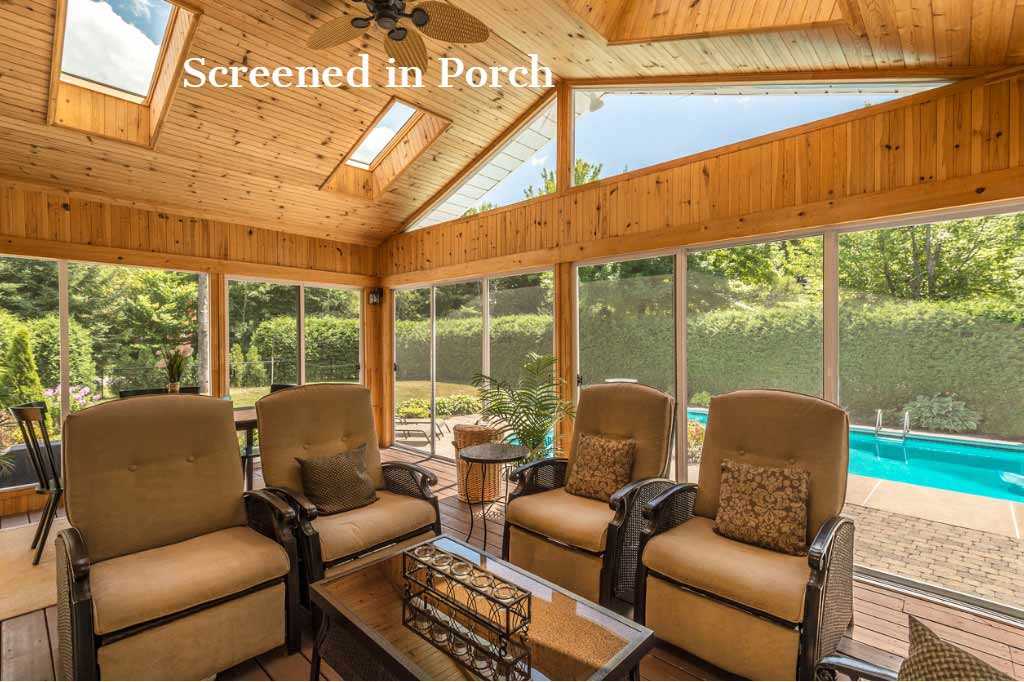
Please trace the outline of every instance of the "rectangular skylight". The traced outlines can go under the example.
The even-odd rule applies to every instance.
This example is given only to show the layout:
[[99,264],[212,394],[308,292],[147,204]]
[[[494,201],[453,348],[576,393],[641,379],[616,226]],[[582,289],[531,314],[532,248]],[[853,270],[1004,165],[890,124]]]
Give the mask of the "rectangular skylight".
[[61,66],[62,73],[81,81],[97,84],[140,97],[148,96],[173,6],[164,0],[68,0],[64,42]]
[[393,141],[395,137],[410,120],[416,112],[415,108],[395,99],[377,122],[346,160],[345,163],[354,167],[368,170],[380,154]]

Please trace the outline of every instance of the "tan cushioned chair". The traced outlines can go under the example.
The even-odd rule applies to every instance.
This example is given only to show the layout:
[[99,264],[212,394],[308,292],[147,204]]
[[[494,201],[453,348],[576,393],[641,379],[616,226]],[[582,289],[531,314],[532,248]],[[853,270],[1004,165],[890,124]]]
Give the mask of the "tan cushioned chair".
[[57,540],[58,626],[61,679],[204,679],[284,643],[297,652],[300,636],[298,554],[290,526],[296,517],[289,507],[267,492],[243,493],[231,403],[213,398],[163,395],[110,402],[68,415],[64,425],[63,457],[70,527]]
[[[302,598],[308,604],[308,585],[324,577],[328,568],[355,560],[394,544],[404,544],[441,533],[437,499],[429,490],[436,482],[436,476],[423,468],[397,461],[381,464],[369,390],[362,386],[349,384],[314,384],[280,390],[262,398],[256,404],[259,426],[262,467],[267,489],[288,503],[297,512],[299,548],[304,563]],[[322,517],[303,494],[300,468],[296,460],[326,456],[350,450],[364,444],[366,448],[367,469],[377,488],[378,500],[365,507]]]
[[[853,521],[839,515],[846,497],[849,425],[846,413],[834,404],[816,398],[782,391],[738,391],[712,398],[698,482],[671,487],[649,503],[643,512],[648,521],[641,543],[642,564],[638,573],[637,619],[652,628],[659,637],[735,675],[755,679],[812,679],[817,661],[833,652],[852,621]],[[800,468],[810,472],[807,557],[784,554],[728,539],[713,532],[718,506],[722,462],[727,459],[763,466]]]
[[503,550],[504,558],[593,601],[609,604],[614,596],[632,602],[639,538],[640,506],[674,483],[664,478],[671,446],[675,399],[651,387],[629,383],[607,383],[581,389],[574,429],[573,452],[583,434],[600,434],[636,440],[637,448],[630,484],[613,494],[609,503],[569,494],[563,489],[573,459],[546,459],[518,468],[509,479],[518,485],[510,496],[506,517]]

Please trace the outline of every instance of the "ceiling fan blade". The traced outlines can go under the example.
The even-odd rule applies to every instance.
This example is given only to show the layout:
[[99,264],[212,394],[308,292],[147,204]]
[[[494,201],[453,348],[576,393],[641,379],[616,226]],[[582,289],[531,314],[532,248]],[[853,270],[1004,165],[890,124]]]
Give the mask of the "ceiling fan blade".
[[490,34],[489,28],[477,18],[465,11],[447,3],[436,0],[428,0],[419,4],[416,8],[425,10],[429,16],[429,22],[418,29],[427,36],[440,41],[458,44],[478,43],[486,41]]
[[428,65],[428,55],[426,47],[421,37],[413,31],[409,31],[403,40],[397,42],[386,37],[384,41],[387,54],[394,59],[397,66],[417,67],[425,73]]
[[315,31],[308,41],[307,46],[312,49],[324,49],[333,47],[349,41],[361,35],[365,30],[351,26],[351,18],[346,16],[332,20]]

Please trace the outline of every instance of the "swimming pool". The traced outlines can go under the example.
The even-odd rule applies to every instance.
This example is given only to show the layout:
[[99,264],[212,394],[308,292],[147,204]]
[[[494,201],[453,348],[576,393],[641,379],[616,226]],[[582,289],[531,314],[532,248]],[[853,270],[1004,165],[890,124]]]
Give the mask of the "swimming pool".
[[[1024,446],[1020,446],[971,442],[953,438],[909,436],[904,440],[883,435],[877,437],[871,429],[852,428],[850,436],[850,473],[870,477],[1002,499],[1024,503],[1024,487],[1014,485],[1003,480],[1004,472],[1024,477]],[[704,424],[708,421],[706,411],[690,409],[687,418]]]

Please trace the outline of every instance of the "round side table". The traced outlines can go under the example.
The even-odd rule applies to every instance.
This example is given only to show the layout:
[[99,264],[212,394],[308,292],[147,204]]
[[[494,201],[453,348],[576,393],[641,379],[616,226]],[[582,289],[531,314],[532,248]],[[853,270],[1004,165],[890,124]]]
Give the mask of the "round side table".
[[[507,466],[523,460],[529,455],[529,449],[525,447],[499,443],[487,443],[467,447],[460,451],[459,455],[467,464],[464,486],[466,490],[468,499],[472,500],[468,486],[469,477],[474,465],[479,465],[482,469],[481,478],[481,493],[479,499],[480,508],[483,524],[483,550],[487,550],[487,537],[488,533],[486,519],[496,501],[484,501],[488,472],[494,464],[501,465],[501,476],[505,481],[505,498],[507,502],[508,490]],[[469,542],[473,531],[475,518],[472,502],[470,500],[470,528],[465,540]]]

